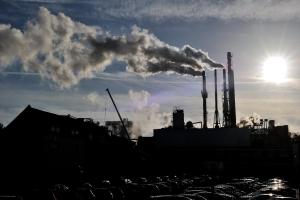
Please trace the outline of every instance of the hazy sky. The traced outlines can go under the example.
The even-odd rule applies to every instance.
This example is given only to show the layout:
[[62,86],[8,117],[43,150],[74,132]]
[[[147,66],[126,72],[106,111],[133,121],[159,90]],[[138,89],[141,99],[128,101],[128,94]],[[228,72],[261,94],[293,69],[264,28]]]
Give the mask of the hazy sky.
[[[69,114],[79,117],[90,117],[101,122],[105,120],[116,120],[117,116],[105,91],[109,87],[123,116],[143,125],[146,132],[164,125],[174,106],[179,106],[185,110],[185,120],[202,121],[201,77],[164,73],[143,77],[139,73],[127,72],[124,52],[117,52],[121,54],[109,64],[102,62],[91,70],[87,69],[77,69],[83,66],[85,56],[76,61],[81,65],[74,65],[75,75],[61,69],[64,65],[54,65],[44,62],[43,52],[48,50],[38,49],[40,40],[31,41],[37,45],[25,49],[22,40],[36,38],[42,26],[30,32],[28,22],[34,24],[43,8],[45,17],[67,26],[69,22],[66,15],[75,22],[81,22],[70,29],[79,33],[104,34],[114,37],[130,35],[135,26],[141,31],[148,30],[147,34],[159,41],[158,45],[168,46],[176,52],[183,50],[183,45],[189,45],[196,50],[200,49],[208,54],[211,59],[218,63],[226,64],[226,51],[233,52],[233,67],[235,71],[237,119],[257,113],[263,118],[274,119],[280,124],[288,124],[291,131],[300,132],[300,114],[300,71],[299,67],[300,61],[300,0],[270,0],[266,1],[256,0],[189,0],[185,1],[173,0],[130,0],[126,1],[118,0],[103,1],[91,0],[80,1],[66,0],[62,1],[50,0],[0,0],[0,117],[0,121],[6,125],[29,104],[36,108],[59,114]],[[279,84],[267,82],[262,79],[262,66],[267,56],[280,55],[287,60],[287,81]],[[207,68],[209,119],[211,125],[213,118],[214,107],[213,84],[213,72]],[[36,56],[43,62],[31,63],[31,51],[39,52]],[[63,43],[57,50],[58,54],[68,44]],[[221,103],[221,84],[219,84],[219,98]],[[17,43],[13,43],[15,37],[20,37]],[[219,82],[221,83],[221,70],[219,71]],[[60,76],[52,74],[61,72]],[[138,60],[137,63],[146,62]],[[63,13],[64,18],[58,13]],[[14,37],[8,36],[14,33]],[[82,46],[76,48],[82,50]]]

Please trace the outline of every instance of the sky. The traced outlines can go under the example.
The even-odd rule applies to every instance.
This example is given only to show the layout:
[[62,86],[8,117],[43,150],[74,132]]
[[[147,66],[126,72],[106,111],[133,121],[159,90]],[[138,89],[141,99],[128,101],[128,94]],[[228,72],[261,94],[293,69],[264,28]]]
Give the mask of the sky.
[[[235,77],[237,119],[250,116],[254,114],[266,119],[275,119],[278,125],[288,124],[291,132],[300,132],[300,121],[298,115],[300,111],[300,71],[299,67],[300,49],[300,2],[296,0],[191,0],[182,1],[176,0],[112,0],[108,1],[94,0],[77,1],[71,0],[0,0],[0,122],[6,125],[11,121],[29,104],[35,108],[58,114],[70,114],[76,117],[88,117],[98,121],[119,120],[105,89],[109,88],[123,117],[133,121],[137,124],[136,129],[143,134],[151,134],[153,128],[160,128],[169,124],[172,111],[176,106],[185,110],[185,121],[202,121],[201,76],[192,76],[202,70],[206,70],[208,85],[208,111],[209,127],[213,123],[214,111],[213,69],[218,69],[219,111],[222,112],[221,105],[222,90],[221,65],[226,66],[226,54],[229,50],[233,55],[233,66]],[[276,83],[263,80],[263,65],[267,58],[272,56],[280,56],[287,61],[287,74],[284,82]]]

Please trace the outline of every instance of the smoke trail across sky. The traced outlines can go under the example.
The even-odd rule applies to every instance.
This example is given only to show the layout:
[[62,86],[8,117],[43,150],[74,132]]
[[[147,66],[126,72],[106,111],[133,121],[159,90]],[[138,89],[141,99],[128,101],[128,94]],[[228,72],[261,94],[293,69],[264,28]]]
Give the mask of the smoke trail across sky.
[[114,36],[105,31],[101,27],[93,26],[89,26],[75,21],[61,13],[56,15],[52,14],[42,6],[39,10],[37,18],[26,23],[24,30],[19,30],[8,25],[0,24],[0,66],[2,70],[10,66],[13,62],[17,61],[22,64],[24,71],[39,73],[43,77],[52,80],[63,88],[77,84],[81,79],[93,77],[95,72],[101,72],[115,60],[127,63],[127,71],[134,72],[144,76],[162,72],[174,72],[180,74],[187,74],[195,76],[199,76],[205,68],[223,68],[221,64],[215,62],[209,58],[207,54],[188,45],[178,48],[167,44],[161,41],[147,30],[134,26],[129,34],[120,36]]

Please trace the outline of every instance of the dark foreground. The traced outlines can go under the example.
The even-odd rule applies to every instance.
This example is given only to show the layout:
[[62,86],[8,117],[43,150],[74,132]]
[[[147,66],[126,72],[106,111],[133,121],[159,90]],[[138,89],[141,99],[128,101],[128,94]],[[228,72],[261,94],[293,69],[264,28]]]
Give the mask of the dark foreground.
[[142,200],[153,199],[171,199],[194,200],[208,200],[212,199],[217,200],[225,200],[230,199],[237,200],[241,199],[260,200],[270,199],[293,200],[299,199],[299,185],[293,183],[293,181],[289,181],[283,178],[259,178],[255,177],[235,178],[214,177],[205,175],[199,176],[174,176],[131,177],[123,177],[91,180],[90,182],[82,183],[74,185],[70,184],[55,184],[47,186],[38,186],[21,191],[2,192],[0,199],[7,199],[54,200],[95,200],[99,199],[104,200],[126,200],[137,199]]
[[[272,125],[270,129],[258,130],[242,129],[229,127],[216,129],[200,129],[184,126],[183,111],[179,117],[175,114],[173,121],[177,121],[177,116],[182,127],[175,124],[171,127],[154,130],[154,137],[140,137],[136,143],[127,138],[112,134],[106,126],[101,126],[90,119],[73,117],[68,115],[58,115],[39,110],[28,106],[0,133],[0,199],[37,199],[60,200],[69,199],[76,200],[93,199],[126,200],[137,199],[141,200],[148,199],[242,199],[296,199],[296,188],[299,188],[300,138],[291,138],[287,126],[276,127]],[[232,178],[246,176],[255,178]],[[214,176],[203,176],[203,174],[214,174]],[[275,178],[278,176],[290,178]]]

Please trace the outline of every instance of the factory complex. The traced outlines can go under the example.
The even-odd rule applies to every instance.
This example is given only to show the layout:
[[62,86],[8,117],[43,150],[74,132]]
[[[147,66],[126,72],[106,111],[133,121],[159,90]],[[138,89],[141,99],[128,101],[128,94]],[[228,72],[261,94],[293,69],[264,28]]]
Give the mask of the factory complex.
[[[185,122],[183,109],[174,109],[173,114],[172,126],[153,130],[153,137],[140,137],[135,141],[131,141],[127,128],[133,125],[131,121],[123,121],[110,94],[107,90],[120,117],[120,122],[108,121],[104,127],[90,119],[84,118],[75,118],[69,115],[58,115],[40,110],[28,106],[1,132],[1,169],[2,185],[8,186],[28,183],[69,182],[81,181],[93,177],[100,177],[130,175],[128,176],[167,174],[211,174],[229,176],[264,175],[277,176],[299,176],[299,137],[292,138],[287,125],[277,127],[274,120],[263,120],[251,127],[238,128],[236,121],[235,95],[234,80],[234,72],[232,68],[232,54],[227,52],[227,69],[223,69],[223,88],[222,101],[223,119],[219,120],[217,81],[217,71],[214,69],[215,85],[215,98],[214,127],[208,128],[207,123],[207,95],[205,70],[202,74],[203,122]],[[200,124],[200,128],[195,127],[195,123]]]

